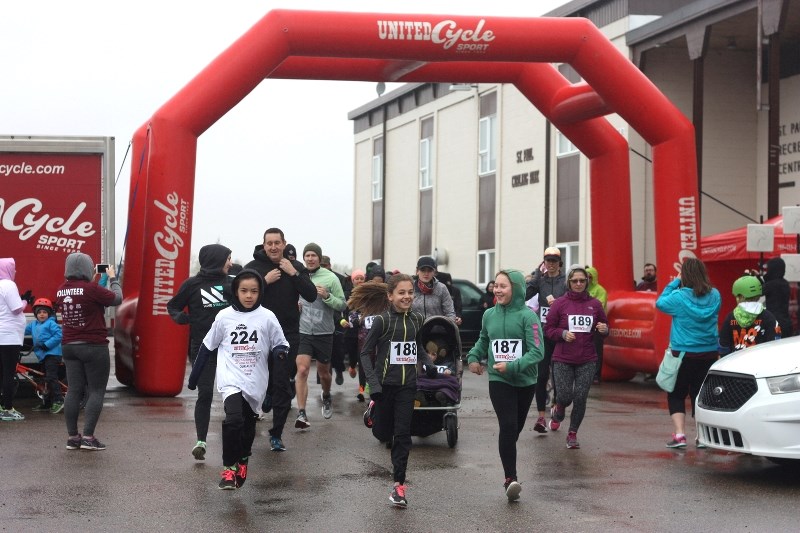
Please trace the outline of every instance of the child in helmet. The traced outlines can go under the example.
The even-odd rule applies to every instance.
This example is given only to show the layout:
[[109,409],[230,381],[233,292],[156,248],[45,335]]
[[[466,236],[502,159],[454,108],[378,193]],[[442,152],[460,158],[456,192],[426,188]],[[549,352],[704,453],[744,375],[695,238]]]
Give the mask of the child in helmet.
[[32,409],[36,411],[48,411],[54,414],[60,413],[63,409],[64,399],[58,379],[58,373],[62,358],[61,342],[62,338],[62,330],[56,321],[53,303],[47,298],[39,298],[34,301],[33,310],[36,320],[27,324],[24,335],[32,337],[33,345],[33,350],[39,361],[43,365],[47,390],[41,405]]
[[722,357],[734,351],[781,338],[781,329],[774,315],[768,311],[760,301],[762,294],[762,284],[755,276],[742,276],[733,283],[732,290],[738,304],[732,312],[728,314],[722,323],[719,334],[719,352]]

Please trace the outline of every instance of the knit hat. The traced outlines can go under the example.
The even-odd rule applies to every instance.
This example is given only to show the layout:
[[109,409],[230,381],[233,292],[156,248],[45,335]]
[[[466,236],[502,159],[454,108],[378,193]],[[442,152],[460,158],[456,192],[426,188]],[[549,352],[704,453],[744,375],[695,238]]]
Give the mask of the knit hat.
[[321,248],[318,244],[311,242],[306,245],[303,250],[303,255],[304,257],[306,253],[310,251],[315,253],[321,260],[322,256],[322,253]]
[[351,273],[351,280],[355,281],[355,278],[361,276],[359,277],[365,278],[365,272],[362,270],[358,269],[354,269]]

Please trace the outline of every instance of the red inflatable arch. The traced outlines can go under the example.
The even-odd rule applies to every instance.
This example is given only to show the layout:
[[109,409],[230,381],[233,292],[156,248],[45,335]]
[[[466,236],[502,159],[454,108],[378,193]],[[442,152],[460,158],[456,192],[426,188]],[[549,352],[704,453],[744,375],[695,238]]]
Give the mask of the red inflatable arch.
[[[577,18],[513,18],[431,15],[344,13],[277,10],[268,13],[165,104],[134,134],[129,207],[130,220],[124,263],[125,300],[118,310],[116,325],[116,373],[119,380],[148,395],[176,395],[182,390],[186,360],[186,333],[167,316],[166,303],[188,275],[197,138],[266,78],[410,82],[512,83],[590,159],[593,262],[601,272],[610,296],[612,336],[606,349],[607,377],[627,378],[638,370],[653,370],[668,338],[669,318],[654,312],[652,295],[628,292],[633,278],[628,147],[624,138],[602,117],[615,111],[653,147],[653,160],[659,284],[664,287],[684,257],[695,255],[698,228],[697,185],[693,127],[654,85],[588,20]],[[569,63],[585,80],[573,85],[549,63]]]

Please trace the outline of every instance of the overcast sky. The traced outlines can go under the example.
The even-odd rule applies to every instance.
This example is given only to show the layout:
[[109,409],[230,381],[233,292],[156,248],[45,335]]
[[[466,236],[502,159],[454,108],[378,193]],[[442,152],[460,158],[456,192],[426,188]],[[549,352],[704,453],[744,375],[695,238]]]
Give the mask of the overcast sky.
[[[124,158],[132,135],[161,106],[234,41],[272,9],[451,14],[534,17],[567,3],[562,0],[521,2],[517,0],[473,1],[411,0],[384,2],[347,0],[231,1],[140,0],[134,3],[103,0],[13,0],[0,3],[0,135],[114,136],[116,140],[116,249],[123,249],[129,189],[130,157]],[[233,250],[233,258],[247,263],[267,226],[280,226],[300,252],[307,242],[316,241],[335,264],[352,264],[353,128],[346,113],[376,98],[375,83],[328,81],[266,80],[198,139],[192,251],[195,255],[202,245],[219,241]],[[388,91],[400,85],[389,84]]]

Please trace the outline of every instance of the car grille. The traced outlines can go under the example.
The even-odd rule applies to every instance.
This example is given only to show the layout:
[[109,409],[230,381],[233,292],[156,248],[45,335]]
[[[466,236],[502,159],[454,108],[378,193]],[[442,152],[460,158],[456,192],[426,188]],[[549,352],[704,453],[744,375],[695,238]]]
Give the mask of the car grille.
[[716,411],[736,411],[741,407],[756,393],[758,388],[755,378],[751,375],[709,372],[701,388],[697,401],[698,405],[706,409]]
[[697,423],[698,431],[703,438],[703,441],[717,446],[741,450],[744,446],[743,439],[739,431],[707,425],[702,423]]

